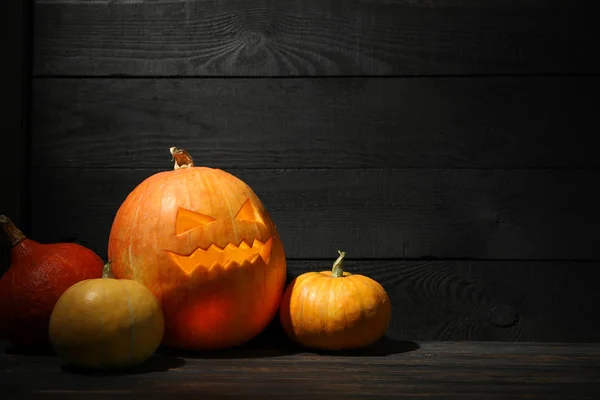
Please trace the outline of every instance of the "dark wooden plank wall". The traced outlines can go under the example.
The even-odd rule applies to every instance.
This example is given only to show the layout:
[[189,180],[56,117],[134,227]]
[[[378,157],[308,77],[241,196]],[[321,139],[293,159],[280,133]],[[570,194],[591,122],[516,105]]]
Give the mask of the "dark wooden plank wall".
[[280,229],[289,259],[290,278],[304,271],[329,267],[340,247],[348,252],[348,270],[377,278],[391,294],[395,311],[389,337],[399,339],[570,341],[598,341],[596,304],[600,296],[593,286],[600,276],[599,158],[592,133],[598,130],[596,103],[600,59],[593,39],[599,30],[585,2],[440,0],[420,1],[381,0],[342,2],[309,0],[267,1],[106,1],[38,0],[35,7],[34,67],[31,162],[31,235],[43,241],[76,240],[104,255],[113,214],[129,191],[151,173],[171,168],[169,146],[189,148],[197,163],[226,169],[248,182],[264,201]]
[[[30,80],[29,53],[29,12],[31,11],[27,2],[0,2],[0,45],[2,56],[0,68],[0,139],[0,213],[8,216],[16,223],[22,226],[29,221],[24,214],[25,190],[26,163],[28,159],[27,138],[27,124],[25,115],[29,100]],[[9,255],[10,251],[7,241],[0,237],[0,275],[8,268],[10,259]]]
[[38,0],[36,9],[35,72],[42,75],[133,75],[190,76],[239,75],[262,76],[285,75],[437,75],[539,73],[596,73],[600,64],[595,49],[593,15],[586,7],[587,1],[513,0],[362,0],[341,2],[332,0],[260,0],[196,1],[162,0],[158,1],[126,0],[118,1]]

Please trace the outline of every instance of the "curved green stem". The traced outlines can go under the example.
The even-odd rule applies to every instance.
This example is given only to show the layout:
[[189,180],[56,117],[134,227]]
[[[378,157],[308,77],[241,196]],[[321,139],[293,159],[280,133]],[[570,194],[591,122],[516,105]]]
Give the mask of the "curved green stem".
[[26,239],[26,237],[21,230],[18,229],[11,220],[10,218],[4,215],[0,215],[0,224],[3,228],[8,238],[11,248],[17,244]]
[[102,274],[102,278],[114,278],[114,276],[112,270],[110,266],[112,264],[112,260],[110,261],[108,261],[103,267]]
[[346,253],[340,250],[338,250],[339,256],[335,261],[333,264],[332,271],[332,276],[337,278],[338,277],[342,277],[344,272],[342,267],[343,265],[343,261],[346,254]]

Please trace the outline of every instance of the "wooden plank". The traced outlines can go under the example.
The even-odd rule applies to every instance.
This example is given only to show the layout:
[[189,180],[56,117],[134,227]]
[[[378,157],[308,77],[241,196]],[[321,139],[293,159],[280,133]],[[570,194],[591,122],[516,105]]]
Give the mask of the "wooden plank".
[[[448,257],[491,259],[600,259],[600,249],[597,233],[600,229],[600,195],[594,183],[600,180],[600,170],[462,170],[382,169],[355,170],[339,169],[264,170],[254,169],[227,169],[251,186],[262,200],[278,226],[288,258],[330,258],[341,247],[353,258]],[[136,169],[34,168],[32,174],[32,235],[43,241],[71,238],[87,243],[96,251],[104,253],[113,218],[120,204],[134,187],[157,170]]]
[[435,0],[431,1],[377,0],[339,3],[333,0],[224,1],[194,0],[179,1],[37,0],[35,10],[35,73],[43,75],[200,75],[204,76],[373,75],[407,75],[573,73],[597,73],[600,63],[594,39],[600,33],[585,0],[577,0],[559,4],[543,0],[482,2],[478,0]]
[[253,79],[34,79],[32,162],[37,167],[134,167],[164,168],[170,157],[168,150],[173,145],[188,149],[200,164],[224,168],[564,168],[599,168],[600,162],[591,129],[598,126],[595,98],[600,89],[600,78],[465,78],[405,79],[399,78],[281,79],[275,80]]
[[596,344],[566,345],[562,344],[449,342],[409,342],[386,356],[370,354],[333,355],[299,351],[279,354],[242,353],[233,358],[226,353],[208,354],[157,354],[140,367],[120,372],[89,372],[68,367],[57,357],[0,355],[0,368],[7,371],[0,376],[0,383],[10,398],[45,399],[79,398],[92,399],[145,397],[152,399],[175,398],[198,398],[223,399],[233,398],[262,399],[290,398],[297,399],[383,399],[396,398],[409,399],[424,398],[442,400],[459,399],[563,399],[592,400],[600,394],[600,385],[597,371],[600,366],[600,347]]
[[[24,118],[26,100],[25,91],[29,86],[26,80],[26,22],[25,14],[29,7],[22,2],[0,2],[0,47],[3,53],[2,66],[2,74],[0,74],[0,97],[2,106],[0,110],[0,118],[2,125],[0,139],[0,148],[2,152],[0,159],[0,180],[1,184],[0,207],[0,214],[6,215],[18,224],[24,223],[23,208],[23,182],[25,171],[25,146],[26,136]],[[0,227],[0,276],[7,270],[10,262],[10,247]]]

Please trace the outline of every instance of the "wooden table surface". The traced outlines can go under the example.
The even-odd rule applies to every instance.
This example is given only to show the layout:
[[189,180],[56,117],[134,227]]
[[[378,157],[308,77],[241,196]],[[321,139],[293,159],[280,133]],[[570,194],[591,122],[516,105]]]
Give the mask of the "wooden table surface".
[[278,346],[260,343],[220,352],[194,354],[160,351],[145,364],[133,370],[121,372],[89,372],[68,367],[54,354],[22,354],[2,342],[4,350],[0,355],[0,399],[61,399],[65,398],[100,399],[140,398],[149,399],[191,398],[198,399],[257,398],[358,399],[386,398],[421,399],[600,399],[600,344],[476,342],[414,342],[385,340],[371,348],[354,352],[334,354],[314,352],[288,345]]

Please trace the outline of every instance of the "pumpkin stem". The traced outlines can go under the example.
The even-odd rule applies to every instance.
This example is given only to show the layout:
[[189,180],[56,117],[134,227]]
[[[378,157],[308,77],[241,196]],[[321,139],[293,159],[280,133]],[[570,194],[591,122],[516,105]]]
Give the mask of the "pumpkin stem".
[[174,161],[174,169],[194,167],[192,156],[191,158],[190,154],[186,150],[177,148],[176,147],[172,147],[169,149],[172,156],[172,161]]
[[337,278],[338,277],[342,277],[344,272],[342,267],[343,265],[343,261],[346,254],[346,253],[340,250],[338,250],[339,255],[338,257],[333,264],[332,271],[332,276]]
[[113,261],[109,261],[103,266],[102,273],[102,278],[111,279],[115,278],[114,277],[112,270],[110,266],[111,265]]
[[27,238],[26,237],[21,230],[18,229],[14,224],[8,217],[4,215],[0,215],[0,222],[9,240],[11,247],[15,246],[17,244]]

